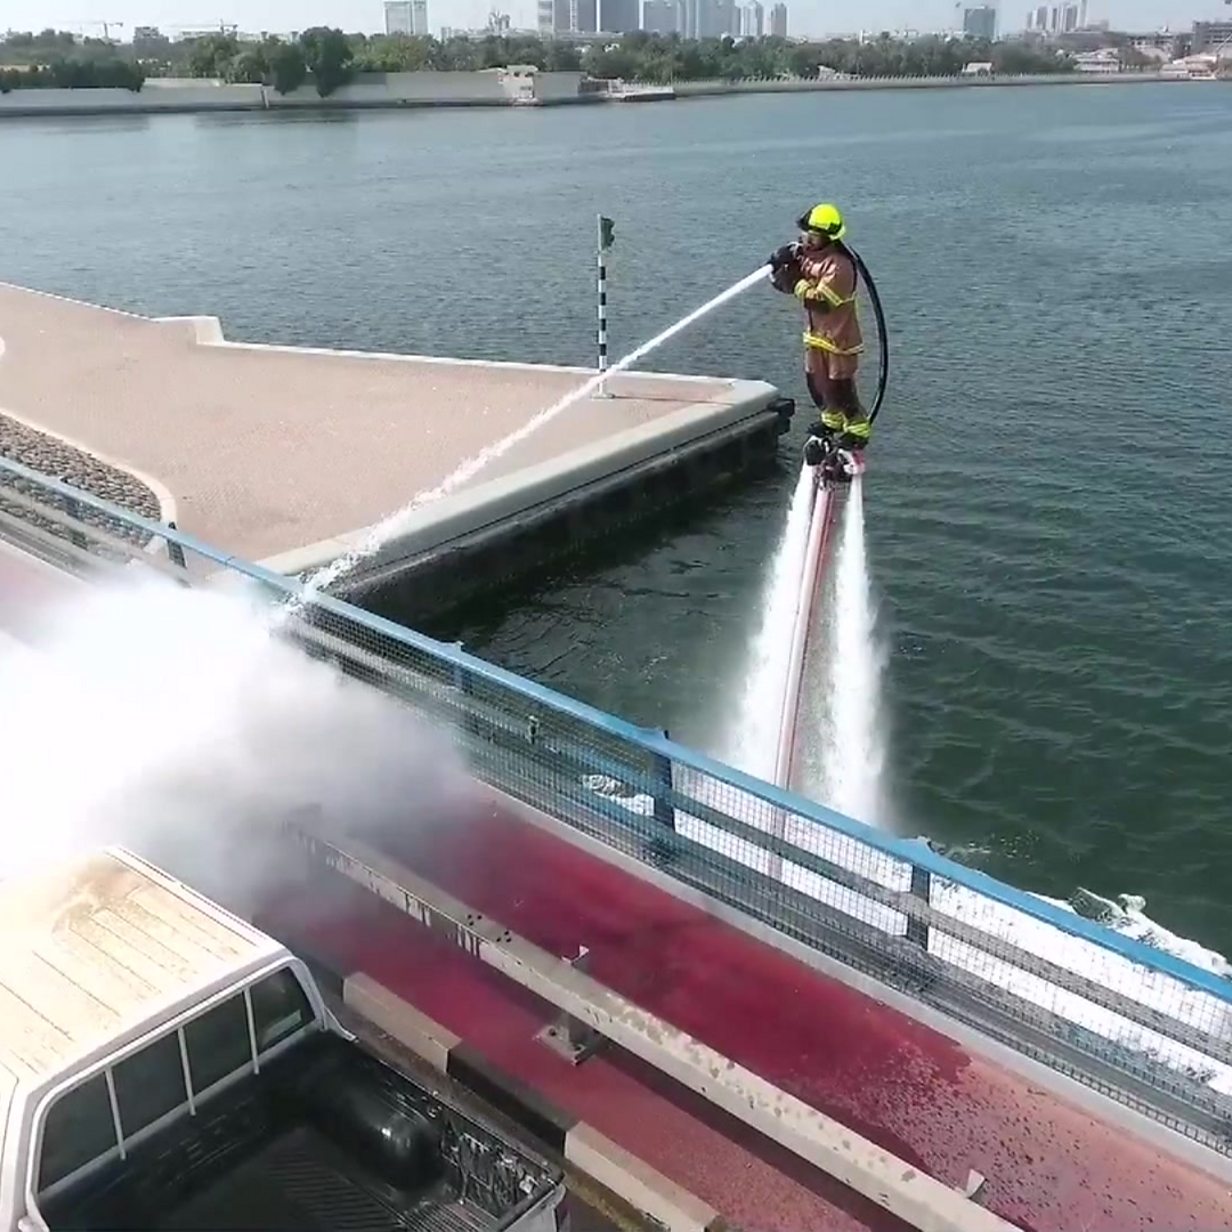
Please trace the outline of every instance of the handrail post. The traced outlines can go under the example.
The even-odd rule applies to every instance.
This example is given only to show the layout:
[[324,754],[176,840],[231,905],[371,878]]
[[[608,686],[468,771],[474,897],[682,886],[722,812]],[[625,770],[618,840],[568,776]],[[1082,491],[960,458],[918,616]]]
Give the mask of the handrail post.
[[[656,783],[666,788],[669,793],[674,789],[673,761],[669,757],[658,751],[651,753],[652,775]],[[653,796],[653,818],[659,824],[674,832],[676,828],[675,821],[675,808],[671,801],[660,791],[656,790]],[[665,728],[660,731],[665,742],[670,739],[670,735]]]
[[[918,865],[912,864],[911,871],[910,894],[926,905],[930,905],[931,893],[931,873]],[[906,938],[927,952],[929,948],[930,929],[927,923],[909,915],[906,927]]]

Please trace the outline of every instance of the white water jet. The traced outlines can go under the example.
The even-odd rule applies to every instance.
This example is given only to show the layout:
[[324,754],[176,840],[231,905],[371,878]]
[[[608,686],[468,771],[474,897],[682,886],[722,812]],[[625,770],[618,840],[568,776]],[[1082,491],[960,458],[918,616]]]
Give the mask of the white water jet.
[[876,634],[876,613],[867,558],[862,479],[856,478],[850,486],[834,566],[834,580],[827,667],[828,742],[823,757],[823,802],[842,813],[872,825],[887,822],[883,776],[886,759],[881,697],[885,656]]
[[732,713],[731,727],[725,740],[724,759],[749,773],[771,782],[774,778],[782,707],[789,682],[792,624],[795,615],[808,540],[814,489],[813,474],[802,467],[780,540],[775,551],[762,598],[757,631],[750,644],[749,655]]
[[743,278],[610,366],[606,372],[597,374],[536,415],[519,429],[485,448],[464,462],[435,487],[416,494],[407,504],[370,528],[360,546],[312,574],[305,582],[305,593],[291,603],[298,608],[314,594],[325,590],[342,579],[399,533],[409,517],[423,506],[448,496],[465,484],[490,463],[500,458],[573,405],[597,391],[613,376],[626,370],[701,318],[765,279],[769,273],[769,266],[763,266]]

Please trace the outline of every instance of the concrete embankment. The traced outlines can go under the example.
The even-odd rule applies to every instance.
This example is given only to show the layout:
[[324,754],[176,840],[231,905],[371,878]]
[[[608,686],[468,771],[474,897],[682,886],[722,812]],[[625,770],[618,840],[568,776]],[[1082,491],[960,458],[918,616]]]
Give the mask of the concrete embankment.
[[[621,95],[581,91],[581,73],[539,73],[522,77],[497,72],[426,72],[365,74],[323,100],[310,85],[284,95],[262,85],[150,79],[139,93],[121,89],[57,90],[16,90],[0,95],[0,117],[284,111],[320,109],[347,110],[452,107],[546,106],[605,102],[619,99]],[[825,79],[792,79],[681,81],[670,83],[668,97],[683,98],[746,94],[922,89],[953,89],[1075,85],[1147,84],[1185,80],[1153,73],[1134,72],[1096,75],[1078,74],[1022,76]],[[628,83],[631,88],[648,88],[648,83]]]
[[190,113],[331,109],[343,110],[454,106],[539,106],[602,101],[604,94],[581,92],[583,74],[575,72],[522,74],[499,71],[475,72],[422,72],[362,74],[323,100],[310,85],[284,95],[259,84],[231,84],[208,81],[149,79],[139,93],[121,89],[62,89],[16,90],[0,95],[0,116]]
[[673,82],[671,87],[678,98],[717,96],[734,94],[839,92],[846,91],[991,88],[1012,87],[1138,84],[1171,83],[1187,79],[1166,76],[1153,72],[1126,72],[1093,74],[1076,73],[1014,76],[916,77],[877,77],[842,79],[755,79],[736,81],[713,80]]

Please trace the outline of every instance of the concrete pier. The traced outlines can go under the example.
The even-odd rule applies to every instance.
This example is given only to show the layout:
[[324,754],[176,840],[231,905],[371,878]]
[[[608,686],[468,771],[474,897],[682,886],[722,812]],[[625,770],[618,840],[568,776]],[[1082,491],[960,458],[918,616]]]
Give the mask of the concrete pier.
[[[371,527],[594,375],[581,369],[229,343],[216,317],[150,319],[0,284],[0,411],[135,474],[160,497],[163,520],[237,554],[286,573],[304,573],[352,550]],[[792,410],[771,385],[756,381],[629,373],[612,379],[606,396],[582,400],[484,468],[450,496],[419,509],[383,551],[350,579],[361,590],[397,587],[408,615],[446,604],[527,564],[688,494],[771,454]]]

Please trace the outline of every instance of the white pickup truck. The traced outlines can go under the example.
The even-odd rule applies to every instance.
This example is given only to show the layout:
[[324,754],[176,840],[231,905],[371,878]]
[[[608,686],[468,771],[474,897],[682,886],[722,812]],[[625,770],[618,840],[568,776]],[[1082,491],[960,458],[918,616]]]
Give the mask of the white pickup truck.
[[111,848],[52,871],[0,883],[0,1231],[177,1229],[393,1232],[559,1232],[566,1220],[562,1175],[495,1130],[386,1065],[338,1025],[305,966],[278,943],[131,853]]

